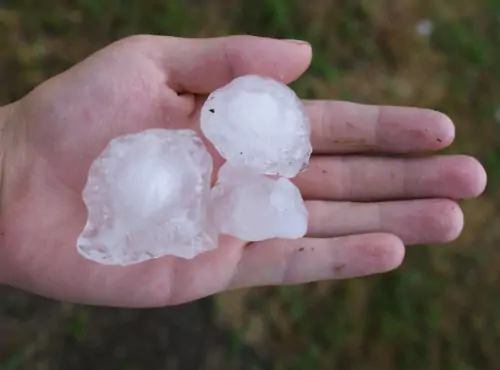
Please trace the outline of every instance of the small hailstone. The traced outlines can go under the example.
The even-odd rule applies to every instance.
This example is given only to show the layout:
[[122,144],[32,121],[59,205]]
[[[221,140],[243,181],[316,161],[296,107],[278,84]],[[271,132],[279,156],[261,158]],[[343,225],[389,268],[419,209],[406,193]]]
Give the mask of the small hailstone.
[[112,140],[104,151],[93,163],[90,170],[88,180],[83,192],[83,199],[88,211],[87,223],[77,242],[77,250],[85,257],[103,264],[118,265],[128,265],[168,255],[191,258],[202,252],[216,248],[217,236],[207,216],[210,193],[210,183],[212,171],[212,159],[201,140],[193,130],[177,130],[150,129],[137,134],[125,135]]
[[294,184],[286,178],[273,178],[263,175],[253,173],[242,167],[235,167],[227,162],[219,171],[218,180],[212,191],[212,210],[214,221],[220,229],[221,233],[233,236],[245,241],[259,241],[274,238],[294,239],[303,237],[307,232],[308,214],[300,192]]
[[312,150],[310,142],[310,126],[306,112],[301,102],[292,89],[285,85],[270,78],[253,75],[247,75],[235,79],[227,85],[213,92],[208,98],[201,111],[201,128],[204,134],[226,160],[236,167],[246,167],[257,173],[283,176],[289,178],[295,177],[301,170],[307,166]]
[[422,19],[424,20],[419,21],[416,26],[416,32],[421,36],[425,36],[425,37],[429,36],[433,33],[434,29],[434,23],[430,20],[426,19]]
[[497,108],[495,111],[494,116],[496,121],[500,123],[500,108]]

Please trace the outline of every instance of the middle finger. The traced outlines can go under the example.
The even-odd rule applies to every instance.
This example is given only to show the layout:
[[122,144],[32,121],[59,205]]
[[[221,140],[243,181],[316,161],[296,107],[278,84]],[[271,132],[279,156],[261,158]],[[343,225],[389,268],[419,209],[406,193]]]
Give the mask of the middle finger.
[[312,200],[334,200],[367,201],[424,198],[440,198],[463,199],[476,196],[483,191],[486,180],[485,172],[477,160],[471,157],[456,155],[440,156],[413,158],[355,157],[312,157],[309,167],[297,177],[293,181],[300,189],[305,199]]

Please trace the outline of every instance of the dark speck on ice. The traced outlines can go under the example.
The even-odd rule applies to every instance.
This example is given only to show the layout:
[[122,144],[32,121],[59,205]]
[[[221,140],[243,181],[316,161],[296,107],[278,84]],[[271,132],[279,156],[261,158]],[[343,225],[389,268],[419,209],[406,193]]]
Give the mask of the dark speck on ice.
[[214,109],[210,109],[208,110],[212,113],[215,113],[215,110]]

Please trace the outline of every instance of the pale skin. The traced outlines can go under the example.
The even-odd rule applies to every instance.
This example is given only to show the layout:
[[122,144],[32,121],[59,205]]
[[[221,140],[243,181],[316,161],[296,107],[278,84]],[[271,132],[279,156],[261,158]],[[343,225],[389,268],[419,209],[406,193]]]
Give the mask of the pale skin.
[[[252,73],[266,75],[288,83],[296,79],[307,69],[311,59],[311,47],[304,43],[244,36],[210,39],[184,39],[155,36],[135,36],[110,45],[69,70],[42,84],[24,98],[1,109],[2,139],[2,213],[0,223],[0,282],[41,295],[61,300],[100,305],[128,307],[151,307],[179,304],[231,289],[268,285],[297,284],[322,280],[343,279],[381,273],[397,268],[403,261],[406,246],[425,243],[448,243],[460,235],[464,220],[457,200],[479,196],[487,184],[485,171],[475,159],[458,155],[440,156],[431,153],[450,145],[454,138],[454,125],[445,114],[425,109],[371,106],[335,101],[304,101],[311,119],[314,154],[309,168],[295,180],[307,202],[310,218],[308,236],[299,240],[274,240],[249,244],[224,236],[218,248],[190,260],[166,257],[127,267],[104,266],[83,258],[76,251],[75,243],[88,215],[81,196],[90,164],[113,137],[150,128],[190,128],[198,130],[199,109],[207,94],[238,76]],[[221,158],[209,147],[217,169],[222,163]]]

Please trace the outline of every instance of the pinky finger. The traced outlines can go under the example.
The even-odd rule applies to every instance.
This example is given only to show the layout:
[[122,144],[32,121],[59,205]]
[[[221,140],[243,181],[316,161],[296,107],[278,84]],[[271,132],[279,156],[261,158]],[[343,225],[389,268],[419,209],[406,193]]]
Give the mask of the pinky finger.
[[244,251],[241,260],[227,289],[232,289],[257,286],[298,284],[326,280],[351,278],[386,272],[397,268],[402,262],[405,252],[405,248],[401,240],[392,234],[378,233],[327,239],[306,238],[292,241],[284,240],[273,240],[250,244]]

